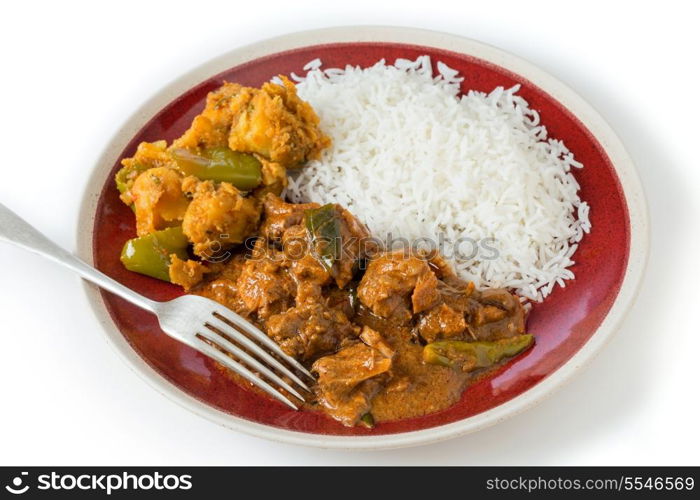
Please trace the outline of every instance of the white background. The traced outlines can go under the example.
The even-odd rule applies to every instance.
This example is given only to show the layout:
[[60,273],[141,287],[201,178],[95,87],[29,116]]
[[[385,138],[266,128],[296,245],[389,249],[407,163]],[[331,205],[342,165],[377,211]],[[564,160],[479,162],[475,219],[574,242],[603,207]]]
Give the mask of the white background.
[[641,295],[620,331],[598,357],[568,385],[534,409],[490,429],[444,443],[412,449],[357,453],[319,450],[272,443],[221,428],[186,411],[156,393],[123,364],[104,339],[76,277],[49,262],[0,243],[0,463],[4,465],[35,464],[607,464],[699,464],[700,302],[698,298],[700,187],[698,106],[698,18],[678,2],[662,2],[663,9],[646,8],[642,2],[481,1],[473,2],[354,0],[350,2],[263,1],[111,2],[5,3],[0,23],[1,78],[0,83],[0,200],[65,247],[74,248],[79,201],[86,179],[101,149],[133,110],[166,83],[195,66],[232,48],[292,31],[348,24],[406,25],[444,31],[481,40],[524,57],[568,83],[601,112],[619,134],[635,160],[647,192],[653,232],[651,260]]

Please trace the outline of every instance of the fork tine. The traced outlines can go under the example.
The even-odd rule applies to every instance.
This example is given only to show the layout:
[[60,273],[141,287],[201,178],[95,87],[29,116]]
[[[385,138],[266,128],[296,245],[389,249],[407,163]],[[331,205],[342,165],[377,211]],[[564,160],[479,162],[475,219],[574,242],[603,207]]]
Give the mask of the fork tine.
[[295,383],[308,392],[311,392],[310,388],[290,370],[278,360],[245,335],[238,331],[229,324],[213,315],[207,322],[208,326],[214,327],[222,333],[230,337],[244,346],[259,357],[263,359],[268,365],[280,371],[295,382]]
[[264,375],[270,380],[275,382],[300,400],[304,401],[304,397],[277,375],[254,358],[223,337],[218,332],[208,329],[200,333],[200,335],[233,354],[250,368],[256,370]]
[[225,320],[235,325],[253,337],[266,345],[271,350],[280,356],[286,361],[291,364],[302,373],[308,376],[312,380],[316,381],[312,374],[300,363],[295,359],[287,354],[280,348],[278,344],[271,339],[264,333],[237,314],[229,309],[223,308],[225,312],[218,310],[214,312],[219,315]]
[[262,379],[256,376],[231,358],[201,339],[198,338],[190,344],[193,348],[217,361],[238,374],[270,395],[293,409],[298,410],[298,406],[293,403],[287,398]]

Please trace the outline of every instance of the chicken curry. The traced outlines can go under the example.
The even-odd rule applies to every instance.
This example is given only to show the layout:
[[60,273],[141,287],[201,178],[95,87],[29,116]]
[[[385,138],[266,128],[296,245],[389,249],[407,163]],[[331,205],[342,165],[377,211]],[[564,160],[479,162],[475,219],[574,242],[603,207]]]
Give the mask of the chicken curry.
[[208,95],[204,111],[194,119],[188,131],[169,145],[164,141],[140,144],[134,156],[124,159],[115,180],[123,202],[134,210],[137,237],[125,243],[121,259],[128,269],[182,286],[187,292],[211,298],[247,318],[317,376],[313,397],[305,407],[320,410],[345,425],[374,426],[376,422],[414,417],[441,410],[457,402],[470,380],[529,348],[535,340],[525,330],[525,314],[519,298],[503,289],[479,290],[456,275],[438,253],[383,248],[356,217],[339,204],[292,204],[283,199],[288,172],[319,156],[331,141],[319,128],[319,119],[313,109],[296,95],[295,85],[282,76],[279,83],[266,83],[259,89],[228,83]]

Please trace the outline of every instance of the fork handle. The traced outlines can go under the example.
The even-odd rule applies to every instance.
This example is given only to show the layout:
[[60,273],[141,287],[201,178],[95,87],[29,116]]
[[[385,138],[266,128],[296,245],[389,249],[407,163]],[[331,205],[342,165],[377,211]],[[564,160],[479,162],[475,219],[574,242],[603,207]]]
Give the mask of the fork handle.
[[0,239],[13,244],[54,261],[78,273],[81,277],[110,292],[119,296],[137,306],[155,313],[159,303],[143,296],[135,292],[102,273],[53,242],[1,203],[0,204]]

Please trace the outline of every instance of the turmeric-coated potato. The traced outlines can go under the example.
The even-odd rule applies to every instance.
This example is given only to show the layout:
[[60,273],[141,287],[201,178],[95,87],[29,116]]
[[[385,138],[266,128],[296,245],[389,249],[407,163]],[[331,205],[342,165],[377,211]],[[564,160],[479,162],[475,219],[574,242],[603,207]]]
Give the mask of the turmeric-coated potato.
[[189,129],[179,138],[173,142],[172,148],[183,148],[193,150],[204,148],[227,146],[231,126],[237,107],[233,105],[234,102],[240,104],[247,102],[252,96],[252,92],[256,90],[233,83],[224,83],[221,87],[207,95],[205,109],[195,117]]
[[183,182],[183,189],[192,195],[192,200],[184,216],[183,225],[183,232],[194,245],[194,253],[205,259],[219,258],[219,253],[234,244],[241,243],[256,231],[260,217],[261,209],[258,202],[253,198],[245,198],[239,190],[229,183],[223,181],[217,185],[211,181],[199,181],[193,177],[188,177]]
[[[318,126],[320,120],[310,105],[298,97],[294,84],[285,77],[281,77],[282,85],[275,83],[265,83],[260,90],[255,89],[251,98],[240,93],[238,99],[246,98],[245,105],[239,105],[234,115],[228,144],[232,150],[245,152],[256,153],[287,168],[299,167],[305,162],[318,156],[321,150],[330,144],[330,139],[321,132]],[[236,105],[236,97],[232,104]]]
[[330,144],[330,139],[320,131],[318,117],[310,105],[297,96],[295,84],[281,76],[282,84],[267,82],[259,89],[228,83],[208,94],[205,109],[193,121],[191,127],[178,139],[174,141],[172,147],[194,150],[204,148],[227,146],[235,151],[255,154],[284,168],[297,168],[310,159],[317,158],[321,150]]
[[174,225],[184,217],[189,201],[182,190],[182,176],[176,171],[167,167],[158,167],[146,170],[137,177],[130,190],[130,195],[133,201],[138,235],[143,236],[164,228]]
[[181,286],[188,291],[202,281],[205,274],[209,271],[207,267],[200,262],[189,259],[185,260],[180,259],[177,255],[173,254],[171,256],[171,263],[168,270],[170,281]]
[[117,174],[116,179],[118,188],[121,194],[120,197],[125,204],[130,205],[134,202],[131,189],[137,177],[146,170],[159,167],[169,167],[176,168],[176,165],[167,150],[167,145],[166,141],[162,140],[151,143],[145,142],[140,143],[134,156],[122,160],[123,167]]

